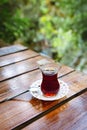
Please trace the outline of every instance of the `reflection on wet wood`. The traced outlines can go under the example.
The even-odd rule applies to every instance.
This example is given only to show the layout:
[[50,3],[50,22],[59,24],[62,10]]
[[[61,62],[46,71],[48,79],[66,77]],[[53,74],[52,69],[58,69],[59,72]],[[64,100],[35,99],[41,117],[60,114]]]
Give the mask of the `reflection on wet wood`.
[[[33,118],[47,110],[51,109],[51,107],[56,106],[56,105],[61,103],[60,107],[59,107],[43,117],[35,122],[24,128],[26,130],[30,130],[34,129],[43,130],[48,128],[49,126],[49,129],[67,129],[69,130],[74,129],[78,129],[80,125],[81,129],[87,128],[86,121],[87,123],[87,107],[86,103],[87,97],[87,92],[82,95],[78,95],[78,97],[71,101],[66,99],[71,97],[72,95],[76,94],[83,89],[87,88],[87,75],[83,74],[84,73],[77,72],[73,69],[67,66],[61,65],[61,68],[58,73],[58,78],[59,78],[65,82],[66,82],[69,87],[69,93],[64,97],[62,99],[49,102],[47,101],[42,101],[34,98],[28,91],[25,93],[12,99],[13,100],[6,101],[0,104],[0,129],[4,130],[8,130],[12,129],[29,120],[33,119]],[[54,61],[53,60],[44,56],[42,56],[37,53],[22,46],[17,49],[16,46],[12,46],[14,47],[3,48],[1,52],[0,63],[1,67],[0,68],[0,101],[5,100],[3,99],[8,99],[29,89],[30,85],[37,80],[42,79],[42,75],[40,71],[36,62],[39,60],[44,59],[44,58],[50,61]],[[63,100],[64,101],[66,100],[69,102],[65,104],[62,104]]]

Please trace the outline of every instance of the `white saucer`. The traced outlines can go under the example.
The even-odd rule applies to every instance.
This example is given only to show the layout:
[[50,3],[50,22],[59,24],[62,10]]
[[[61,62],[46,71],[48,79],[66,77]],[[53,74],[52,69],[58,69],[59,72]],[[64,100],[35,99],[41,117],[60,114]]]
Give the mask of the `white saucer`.
[[69,88],[67,84],[61,80],[58,80],[60,84],[60,88],[58,92],[55,96],[49,97],[44,96],[44,94],[42,92],[40,87],[42,80],[38,80],[36,81],[31,85],[29,89],[31,94],[36,98],[41,100],[48,101],[52,101],[57,100],[64,97],[65,96],[66,96],[69,90]]

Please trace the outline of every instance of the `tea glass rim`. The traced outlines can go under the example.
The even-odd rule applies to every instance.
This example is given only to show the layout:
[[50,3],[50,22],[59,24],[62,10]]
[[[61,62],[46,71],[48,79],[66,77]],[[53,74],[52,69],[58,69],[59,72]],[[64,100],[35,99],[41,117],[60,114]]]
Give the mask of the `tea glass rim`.
[[61,67],[61,64],[54,62],[51,62],[47,63],[41,64],[38,66],[41,71],[44,72],[47,68],[51,67],[50,68],[55,70],[56,72],[54,73],[58,73]]

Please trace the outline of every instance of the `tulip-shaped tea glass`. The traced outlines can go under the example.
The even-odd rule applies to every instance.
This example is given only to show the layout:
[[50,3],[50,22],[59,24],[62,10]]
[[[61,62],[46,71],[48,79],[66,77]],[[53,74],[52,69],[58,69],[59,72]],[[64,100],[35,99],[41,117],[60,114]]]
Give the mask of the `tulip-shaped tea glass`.
[[55,63],[46,63],[48,64],[44,64],[40,66],[40,69],[42,73],[42,79],[41,86],[41,90],[44,95],[49,97],[50,96],[55,96],[57,94],[60,87],[60,85],[58,79],[58,72],[60,68],[60,65]]

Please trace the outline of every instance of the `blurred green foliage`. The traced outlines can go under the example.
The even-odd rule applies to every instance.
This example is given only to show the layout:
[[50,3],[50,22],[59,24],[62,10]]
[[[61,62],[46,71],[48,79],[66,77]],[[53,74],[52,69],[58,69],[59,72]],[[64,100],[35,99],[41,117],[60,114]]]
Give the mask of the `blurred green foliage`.
[[51,48],[51,51],[56,53],[56,55],[55,60],[59,61],[62,63],[69,65],[73,67],[78,66],[76,67],[80,66],[80,68],[83,68],[84,64],[86,64],[87,63],[84,59],[84,61],[80,62],[80,58],[82,57],[85,59],[87,46],[87,0],[37,0],[4,0],[2,1],[0,0],[0,39],[2,39],[7,43],[12,43],[18,39],[19,39],[27,45],[30,46],[31,43],[35,49],[36,45],[38,49],[40,45],[38,43],[44,39],[46,40]]
[[0,3],[0,38],[1,38],[5,41],[11,43],[20,38],[24,41],[27,41],[28,38],[30,42],[31,42],[34,36],[33,32],[36,32],[36,28],[37,30],[35,23],[36,21],[37,23],[37,19],[31,18],[30,16],[26,15],[24,15],[26,7],[26,2],[21,0],[22,1],[18,0],[20,1],[16,0],[5,0],[1,2]]

